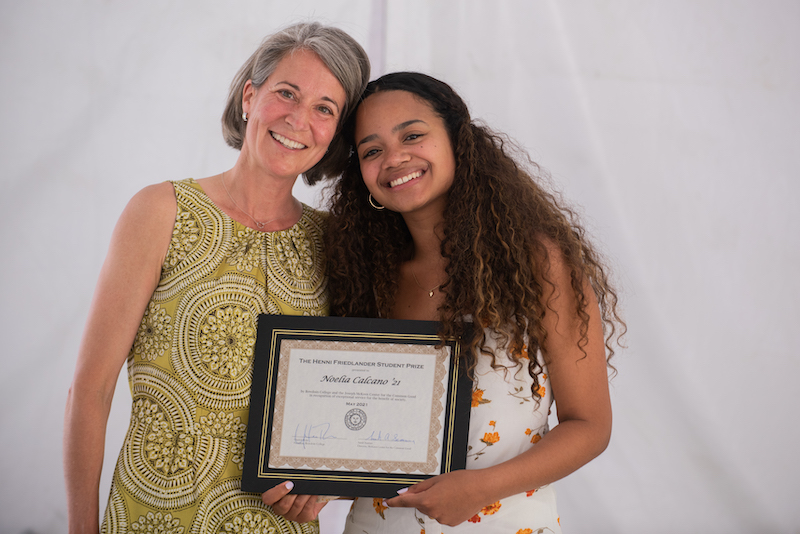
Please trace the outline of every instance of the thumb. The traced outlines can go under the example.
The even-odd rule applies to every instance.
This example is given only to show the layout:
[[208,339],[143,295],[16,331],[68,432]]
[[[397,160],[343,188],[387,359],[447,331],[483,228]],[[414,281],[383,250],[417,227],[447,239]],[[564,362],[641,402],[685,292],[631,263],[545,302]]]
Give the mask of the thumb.
[[288,494],[293,489],[294,485],[292,481],[287,481],[272,488],[263,493],[262,494],[262,501],[268,505],[272,505]]
[[385,503],[390,507],[397,507],[408,506],[408,497],[426,491],[432,484],[429,479],[408,487],[397,490],[398,496],[386,500]]

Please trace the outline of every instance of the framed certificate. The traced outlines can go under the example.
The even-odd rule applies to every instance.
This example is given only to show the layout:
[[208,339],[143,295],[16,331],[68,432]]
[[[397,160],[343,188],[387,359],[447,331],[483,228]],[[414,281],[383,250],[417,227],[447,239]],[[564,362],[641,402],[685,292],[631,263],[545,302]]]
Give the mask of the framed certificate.
[[472,385],[463,368],[460,345],[455,339],[439,347],[438,323],[425,321],[272,315],[260,315],[254,360],[250,410],[242,484],[244,491],[262,492],[288,479],[295,483],[293,493],[304,494],[375,497],[393,497],[398,489],[439,474],[465,467]]

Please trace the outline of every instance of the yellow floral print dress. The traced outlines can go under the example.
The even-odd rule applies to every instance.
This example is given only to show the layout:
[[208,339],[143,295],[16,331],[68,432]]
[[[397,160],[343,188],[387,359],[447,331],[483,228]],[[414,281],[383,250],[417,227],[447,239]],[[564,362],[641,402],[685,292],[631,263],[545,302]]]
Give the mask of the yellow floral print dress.
[[[497,339],[487,330],[487,344],[495,350],[497,361],[504,368],[492,369],[489,357],[483,356],[479,358],[475,373],[468,443],[467,469],[479,469],[497,464],[517,456],[537,443],[548,431],[548,416],[552,399],[546,367],[539,378],[541,400],[537,403],[531,396],[532,380],[525,365],[517,369],[505,351],[497,349]],[[444,526],[413,508],[386,508],[380,499],[362,498],[356,499],[346,520],[345,534],[387,534],[392,533],[449,534],[454,533],[561,534],[554,490],[551,486],[545,486],[489,504],[467,521],[455,527]],[[522,357],[529,357],[525,350]]]
[[159,283],[144,314],[127,363],[133,405],[130,426],[114,472],[110,496],[101,531],[105,533],[217,534],[222,533],[318,533],[318,522],[300,524],[284,520],[261,502],[260,495],[241,492],[240,487],[248,412],[252,362],[258,314],[327,315],[328,307],[322,247],[323,215],[304,205],[301,219],[291,228],[276,232],[261,232],[240,225],[217,208],[193,179],[173,182],[177,200],[176,222]]

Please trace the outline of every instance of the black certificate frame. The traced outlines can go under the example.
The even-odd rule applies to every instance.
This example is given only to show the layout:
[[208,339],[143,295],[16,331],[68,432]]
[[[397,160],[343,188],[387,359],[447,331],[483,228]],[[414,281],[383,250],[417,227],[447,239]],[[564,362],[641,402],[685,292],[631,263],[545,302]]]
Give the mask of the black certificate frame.
[[[374,352],[382,344],[424,345],[430,347],[439,346],[438,322],[382,319],[272,315],[261,314],[259,318],[254,357],[249,419],[242,479],[242,491],[261,493],[289,479],[295,484],[292,493],[301,494],[388,498],[395,495],[398,490],[436,475],[399,472],[370,472],[350,470],[271,468],[268,459],[275,440],[273,435],[276,404],[281,405],[280,399],[276,399],[278,373],[281,357],[281,344],[288,340],[313,341],[341,341],[368,345]],[[472,395],[472,381],[467,377],[461,356],[462,344],[453,339],[444,343],[450,350],[449,366],[446,379],[445,406],[439,472],[444,473],[464,468],[466,464],[468,429]]]

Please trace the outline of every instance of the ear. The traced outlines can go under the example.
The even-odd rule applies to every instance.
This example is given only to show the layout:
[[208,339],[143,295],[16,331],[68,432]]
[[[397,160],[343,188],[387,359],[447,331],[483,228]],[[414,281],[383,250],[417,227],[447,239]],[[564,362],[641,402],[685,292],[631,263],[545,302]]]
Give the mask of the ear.
[[251,104],[256,92],[256,89],[253,85],[251,80],[248,80],[245,84],[243,89],[242,100],[242,111],[246,113],[250,113]]

